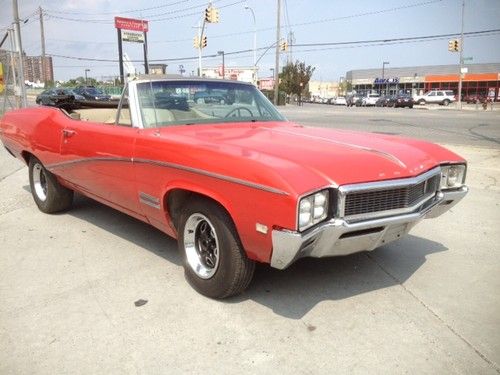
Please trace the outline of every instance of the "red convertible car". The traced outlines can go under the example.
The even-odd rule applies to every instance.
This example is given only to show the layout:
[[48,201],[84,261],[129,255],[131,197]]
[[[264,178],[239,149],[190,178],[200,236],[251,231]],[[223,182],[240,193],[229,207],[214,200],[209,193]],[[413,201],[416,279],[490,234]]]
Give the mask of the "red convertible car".
[[[437,145],[421,141],[384,135],[306,127],[287,121],[253,85],[235,81],[138,77],[127,84],[117,108],[77,109],[70,113],[57,108],[41,106],[8,112],[0,121],[0,137],[6,149],[29,166],[30,185],[34,200],[41,211],[51,213],[69,209],[76,191],[152,225],[178,240],[187,279],[196,290],[209,297],[222,298],[242,292],[250,283],[256,262],[269,263],[272,267],[284,269],[301,257],[322,257],[348,254],[373,249],[400,238],[422,219],[440,216],[465,196],[468,190],[465,185],[466,163],[461,157]],[[205,97],[219,97],[225,100],[205,101]]]

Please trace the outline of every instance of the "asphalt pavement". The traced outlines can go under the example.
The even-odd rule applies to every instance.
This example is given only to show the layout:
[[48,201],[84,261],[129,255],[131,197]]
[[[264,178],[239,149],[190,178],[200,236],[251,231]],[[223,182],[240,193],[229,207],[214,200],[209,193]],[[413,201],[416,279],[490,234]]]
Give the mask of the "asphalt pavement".
[[439,218],[423,221],[405,238],[370,252],[329,259],[303,259],[283,272],[259,265],[252,283],[245,295],[226,301],[214,301],[197,294],[185,281],[175,241],[154,228],[89,199],[78,196],[71,211],[55,215],[46,215],[37,210],[29,191],[27,168],[0,149],[0,356],[0,374],[127,374],[202,373],[316,374],[351,373],[500,374],[500,198],[500,115],[400,109],[348,108],[307,105],[283,109],[287,117],[309,125],[338,127],[411,136],[437,141],[467,158],[469,195],[449,212]]

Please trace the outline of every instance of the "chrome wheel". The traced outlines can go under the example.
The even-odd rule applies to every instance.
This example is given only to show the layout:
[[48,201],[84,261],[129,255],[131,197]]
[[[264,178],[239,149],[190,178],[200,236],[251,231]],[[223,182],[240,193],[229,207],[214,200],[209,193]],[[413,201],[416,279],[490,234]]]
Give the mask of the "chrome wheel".
[[35,193],[37,196],[41,201],[45,201],[47,198],[47,181],[44,169],[39,163],[36,163],[33,167],[33,181]]
[[214,276],[219,265],[219,243],[216,231],[213,225],[207,217],[199,213],[193,213],[187,220],[184,229],[184,249],[188,263],[192,270],[202,279],[209,279]]

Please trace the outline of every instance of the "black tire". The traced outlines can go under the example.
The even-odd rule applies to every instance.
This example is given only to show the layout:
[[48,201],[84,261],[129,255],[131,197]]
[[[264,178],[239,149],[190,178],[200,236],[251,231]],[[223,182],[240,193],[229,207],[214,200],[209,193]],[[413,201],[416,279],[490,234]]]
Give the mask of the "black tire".
[[413,105],[409,105],[408,108],[411,109],[413,108]]
[[31,157],[29,163],[29,175],[30,187],[34,201],[40,210],[45,213],[53,213],[69,209],[71,207],[73,200],[73,191],[61,185],[53,174],[46,170],[42,163],[36,157]]
[[419,105],[425,105],[426,103],[427,102],[423,99],[420,99],[418,102]]
[[448,106],[450,104],[450,100],[446,99],[445,99],[442,104],[445,106]]
[[[195,198],[184,206],[180,213],[178,229],[178,244],[181,254],[186,278],[192,287],[201,294],[211,298],[222,299],[242,293],[248,286],[252,279],[255,267],[255,262],[247,258],[232,220],[225,210],[215,202],[200,198]],[[202,233],[197,237],[200,225],[207,223],[213,230],[214,236],[218,255],[215,267],[207,267],[207,263],[202,258]],[[213,274],[203,277],[194,270],[190,262],[197,263]],[[194,221],[196,228],[191,227]],[[186,241],[186,235],[190,237]],[[204,271],[198,268],[198,272]],[[188,251],[190,255],[188,260]]]

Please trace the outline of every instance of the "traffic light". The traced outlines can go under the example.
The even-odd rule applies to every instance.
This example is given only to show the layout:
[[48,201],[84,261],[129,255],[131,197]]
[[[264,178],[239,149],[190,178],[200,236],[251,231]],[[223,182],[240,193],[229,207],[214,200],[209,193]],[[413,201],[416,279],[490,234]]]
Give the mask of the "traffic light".
[[202,37],[201,48],[203,48],[207,47],[207,36],[204,36]]
[[193,45],[195,49],[199,49],[200,47],[200,40],[198,36],[195,36],[193,40]]
[[215,8],[212,8],[212,14],[211,23],[219,23],[219,10]]
[[219,21],[219,10],[211,6],[210,6],[205,9],[205,22],[210,23],[218,23]]
[[213,9],[212,7],[207,7],[205,10],[205,21],[210,23],[211,22]]
[[461,40],[455,39],[448,41],[448,50],[451,52],[459,52],[461,48],[460,41]]
[[448,49],[450,52],[454,52],[454,40],[449,40],[448,45]]
[[283,51],[287,51],[288,49],[288,43],[286,41],[282,41],[281,43],[280,41],[280,50]]

